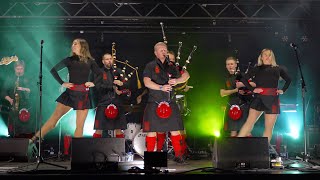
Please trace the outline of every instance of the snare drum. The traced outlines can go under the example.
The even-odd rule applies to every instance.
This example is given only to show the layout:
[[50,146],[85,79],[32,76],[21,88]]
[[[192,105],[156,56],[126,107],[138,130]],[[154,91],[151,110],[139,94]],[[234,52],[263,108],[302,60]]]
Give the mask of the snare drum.
[[132,141],[135,137],[137,133],[141,130],[141,125],[136,123],[129,123],[127,124],[127,128],[128,129],[124,130],[125,139],[130,140]]
[[144,151],[147,151],[146,144],[146,139],[147,133],[144,133],[142,129],[141,129],[139,133],[135,135],[134,139],[133,140],[133,148],[137,154],[138,154],[143,157],[144,155]]

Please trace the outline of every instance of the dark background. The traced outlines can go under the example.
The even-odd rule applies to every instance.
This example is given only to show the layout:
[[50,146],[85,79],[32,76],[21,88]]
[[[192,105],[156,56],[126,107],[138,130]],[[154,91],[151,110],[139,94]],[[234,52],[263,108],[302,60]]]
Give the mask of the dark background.
[[[191,76],[188,84],[194,87],[187,95],[188,105],[192,112],[186,119],[186,124],[192,136],[201,136],[201,131],[206,131],[197,126],[198,117],[203,114],[197,110],[207,106],[208,101],[214,107],[213,111],[219,111],[220,106],[224,104],[224,100],[220,98],[219,91],[224,82],[225,64],[226,57],[233,55],[238,57],[241,71],[245,71],[249,63],[255,64],[262,48],[270,48],[274,51],[277,63],[286,67],[292,79],[292,83],[285,95],[281,96],[281,103],[288,104],[298,104],[299,116],[301,117],[302,102],[301,87],[301,78],[296,53],[289,43],[296,43],[298,56],[301,63],[301,68],[307,87],[305,98],[307,107],[306,118],[308,124],[318,124],[314,120],[314,106],[320,101],[319,91],[319,68],[318,53],[320,45],[318,1],[308,1],[309,7],[301,1],[303,7],[310,8],[308,16],[295,14],[286,19],[275,16],[268,16],[268,12],[264,12],[257,18],[250,13],[248,23],[242,24],[232,8],[223,18],[201,19],[204,15],[200,13],[196,14],[189,14],[190,19],[176,18],[172,21],[164,9],[157,11],[150,15],[150,19],[140,19],[135,16],[138,20],[126,21],[118,17],[107,17],[91,18],[95,13],[98,17],[96,8],[77,14],[86,17],[66,19],[64,14],[59,18],[38,18],[39,12],[34,9],[35,15],[30,17],[27,11],[21,6],[5,14],[11,2],[4,2],[0,9],[2,15],[0,31],[0,57],[16,55],[27,63],[26,74],[34,80],[32,85],[36,92],[39,80],[40,58],[40,41],[44,39],[43,52],[43,119],[47,119],[51,112],[56,98],[59,94],[59,84],[54,80],[49,72],[52,67],[63,58],[69,55],[72,40],[76,38],[85,38],[89,43],[91,52],[101,67],[100,59],[104,52],[111,52],[112,43],[116,42],[116,55],[118,60],[123,61],[128,60],[130,65],[138,67],[139,77],[142,83],[142,73],[146,63],[154,59],[153,48],[154,44],[164,39],[159,23],[164,22],[164,30],[168,44],[169,50],[177,51],[179,41],[183,42],[180,64],[184,64],[194,45],[198,47],[193,55],[187,69]],[[9,75],[13,74],[13,63],[7,66],[0,66],[0,87]],[[290,129],[285,118],[285,114],[281,114],[275,128],[275,132]],[[280,5],[286,7],[292,5],[292,1],[254,1],[258,5]],[[131,89],[136,89],[136,75],[130,81]],[[188,8],[187,4],[176,6],[176,10],[181,9],[180,15],[183,10]],[[264,126],[261,119],[257,125],[257,134],[261,133],[260,128]],[[73,15],[80,8],[68,6]],[[241,7],[247,1],[233,1]],[[126,17],[130,18],[130,11],[125,10]],[[21,19],[12,17],[15,15],[22,15]],[[38,105],[39,99],[34,99],[34,104]],[[151,4],[142,7],[151,9]],[[229,3],[220,0],[220,4]],[[106,4],[105,10],[111,7]],[[103,20],[105,26],[100,26]],[[49,14],[41,14],[45,17]],[[90,3],[87,7],[92,7]]]

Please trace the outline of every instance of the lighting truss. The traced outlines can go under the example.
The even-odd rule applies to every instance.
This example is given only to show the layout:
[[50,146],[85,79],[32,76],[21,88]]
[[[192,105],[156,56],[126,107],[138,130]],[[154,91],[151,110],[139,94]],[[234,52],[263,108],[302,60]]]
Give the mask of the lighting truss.
[[42,26],[51,26],[53,31],[60,27],[64,27],[66,31],[80,31],[78,30],[105,32],[109,31],[120,32],[150,32],[159,31],[159,22],[164,22],[167,30],[173,32],[189,31],[190,32],[208,32],[243,31],[269,28],[275,23],[289,22],[294,23],[300,22],[312,24],[315,17],[315,12],[319,12],[320,8],[320,0],[301,1],[295,0],[259,0],[255,1],[245,0],[234,0],[224,1],[214,0],[210,1],[200,0],[190,0],[188,1],[178,0],[171,2],[169,0],[165,1],[146,0],[137,1],[131,0],[72,0],[60,0],[56,1],[44,0],[13,0],[6,2],[1,2],[0,15],[0,21],[4,21],[0,27],[1,31],[16,29],[26,29],[31,28],[41,30]]

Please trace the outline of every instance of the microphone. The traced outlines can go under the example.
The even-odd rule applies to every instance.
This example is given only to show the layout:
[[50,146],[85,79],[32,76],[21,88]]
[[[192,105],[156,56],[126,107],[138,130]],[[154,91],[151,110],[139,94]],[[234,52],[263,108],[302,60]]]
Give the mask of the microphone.
[[44,40],[41,40],[41,44],[45,43],[44,42]]
[[297,45],[293,43],[290,43],[290,46],[294,48],[297,48]]

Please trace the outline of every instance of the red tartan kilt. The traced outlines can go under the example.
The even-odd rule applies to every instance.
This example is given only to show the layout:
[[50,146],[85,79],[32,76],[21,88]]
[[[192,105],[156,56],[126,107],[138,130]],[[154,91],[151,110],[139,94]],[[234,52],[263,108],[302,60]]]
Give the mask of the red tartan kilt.
[[71,107],[75,110],[91,109],[92,107],[89,97],[89,91],[84,92],[80,91],[73,91],[69,89],[65,89],[67,90],[64,92],[58,97],[56,101],[65,105]]
[[154,102],[149,102],[151,103],[147,103],[144,113],[143,120],[143,131],[146,132],[161,132],[174,131],[183,130],[184,126],[181,114],[178,106],[176,102],[172,102],[171,101],[170,106],[172,109],[172,113],[169,118],[161,118],[157,115],[156,110],[158,106],[158,104]]

